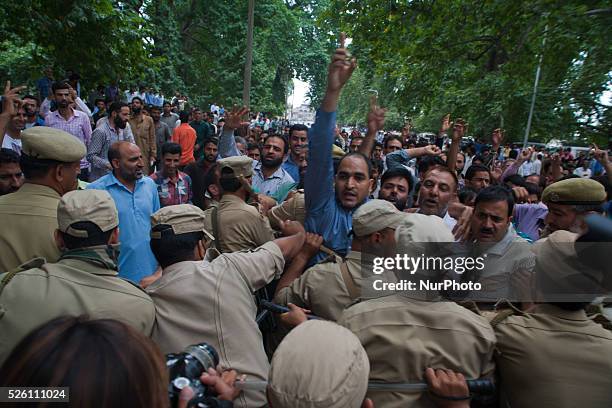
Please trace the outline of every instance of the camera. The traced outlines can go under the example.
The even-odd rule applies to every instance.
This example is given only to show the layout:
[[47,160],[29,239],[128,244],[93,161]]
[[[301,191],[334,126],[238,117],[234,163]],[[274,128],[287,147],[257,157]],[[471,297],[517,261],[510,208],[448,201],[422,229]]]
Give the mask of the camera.
[[177,353],[171,353],[166,355],[166,365],[168,369],[169,379],[169,383],[168,390],[171,407],[176,407],[179,400],[179,395],[182,389],[188,386],[194,391],[194,397],[188,402],[188,407],[211,408],[229,408],[233,407],[232,402],[218,400],[212,391],[208,389],[200,380],[200,376],[210,368],[215,369],[219,362],[219,358],[215,349],[206,342],[186,347],[183,352]]

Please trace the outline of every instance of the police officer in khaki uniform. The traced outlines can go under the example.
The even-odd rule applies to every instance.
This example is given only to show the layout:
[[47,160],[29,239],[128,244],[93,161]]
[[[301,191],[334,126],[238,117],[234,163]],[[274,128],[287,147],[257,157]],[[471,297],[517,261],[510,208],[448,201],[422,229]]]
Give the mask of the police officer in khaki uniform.
[[572,231],[577,233],[584,229],[584,216],[593,213],[604,213],[603,205],[606,199],[606,191],[602,184],[592,179],[574,178],[554,182],[543,190],[542,197],[542,201],[548,208],[548,212],[544,221],[546,225],[543,232],[540,236],[545,237],[551,233],[558,230]]
[[119,277],[117,269],[118,215],[114,202],[107,192],[95,190],[80,190],[67,193],[62,197],[56,210],[59,225],[55,237],[56,245],[63,250],[58,263],[44,263],[43,259],[37,258],[7,273],[0,275],[0,362],[2,362],[18,342],[33,329],[54,318],[64,315],[76,315],[87,314],[94,318],[111,318],[121,320],[148,336],[151,334],[155,316],[153,301],[142,289]]
[[[346,306],[362,295],[362,286],[371,285],[371,279],[375,276],[372,272],[372,256],[393,256],[395,252],[394,230],[408,214],[401,212],[389,201],[375,199],[369,201],[358,208],[353,215],[353,237],[351,250],[344,260],[335,255],[301,273],[308,260],[317,253],[319,248],[310,253],[301,253],[295,260],[279,282],[274,302],[285,305],[289,303],[311,310],[313,314],[328,320],[337,321]],[[386,279],[387,283],[394,278],[394,274],[390,271]]]
[[[268,390],[268,399],[273,408],[329,408],[333,407],[352,408],[361,408],[364,400],[368,384],[369,365],[368,356],[356,336],[345,328],[331,322],[312,320],[301,324],[290,332],[277,349],[271,361]],[[363,406],[372,408],[371,401],[367,401]]]
[[53,237],[54,232],[57,227],[57,206],[62,195],[77,188],[77,177],[80,172],[80,160],[87,153],[83,143],[73,136],[61,130],[45,127],[33,127],[22,132],[22,146],[21,167],[26,179],[24,184],[17,192],[0,197],[0,268],[0,272],[8,271],[35,257],[43,257],[49,262],[56,262],[60,254]]
[[598,270],[584,264],[576,252],[574,245],[577,235],[566,231],[559,230],[533,244],[537,256],[536,267],[537,305],[527,313],[516,313],[512,317],[504,312],[492,320],[497,338],[496,364],[501,378],[501,406],[554,408],[561,407],[612,407],[612,332],[608,331],[588,317],[584,309],[593,299],[593,293],[597,293],[607,271]]
[[[206,341],[218,351],[221,363],[224,367],[230,367],[254,380],[266,380],[269,366],[263,344],[262,335],[255,320],[256,308],[253,293],[282,274],[286,259],[291,259],[300,249],[304,241],[304,230],[296,223],[292,223],[292,227],[301,230],[293,235],[268,242],[254,250],[222,254],[210,262],[210,257],[203,261],[206,253],[204,239],[207,234],[205,215],[198,207],[185,204],[162,208],[152,216],[151,245],[154,254],[163,269],[161,278],[146,288],[156,306],[156,323],[153,333],[153,338],[164,353],[180,351],[189,345]],[[260,407],[266,404],[264,391],[244,391],[236,401],[236,407]]]
[[255,248],[275,238],[267,218],[260,213],[257,208],[246,203],[252,193],[251,189],[252,167],[252,159],[246,156],[235,156],[222,159],[218,161],[220,176],[219,182],[222,190],[222,196],[217,206],[206,210],[206,228],[215,238],[215,248],[223,253]]
[[300,222],[303,226],[306,214],[305,207],[305,199],[303,190],[297,190],[291,197],[270,209],[267,214],[271,227],[276,230],[280,230],[280,221],[284,221],[291,220]]
[[[466,378],[478,378],[492,375],[494,370],[493,357],[495,338],[493,330],[487,320],[452,302],[442,301],[436,291],[407,290],[396,294],[358,303],[346,309],[339,320],[339,324],[343,325],[356,334],[367,352],[370,363],[370,381],[411,383],[423,381],[425,368],[447,369],[463,373]],[[413,257],[440,255],[440,250],[429,251],[430,247],[455,241],[453,235],[440,217],[417,214],[410,214],[396,230],[397,251]],[[428,394],[415,392],[368,391],[368,397],[372,398],[376,406],[388,408],[411,407],[434,407],[434,402]],[[435,280],[436,276],[428,272],[419,270],[413,275],[397,276],[416,280]]]

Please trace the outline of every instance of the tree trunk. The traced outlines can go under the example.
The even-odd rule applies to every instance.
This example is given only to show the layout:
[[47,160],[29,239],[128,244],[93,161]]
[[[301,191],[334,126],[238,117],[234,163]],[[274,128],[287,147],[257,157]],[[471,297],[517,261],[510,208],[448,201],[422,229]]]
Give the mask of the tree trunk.
[[248,16],[247,39],[246,59],[244,72],[243,95],[242,99],[243,101],[243,105],[248,107],[250,104],[251,73],[252,68],[253,50],[253,36],[254,14],[254,0],[249,0],[248,9]]

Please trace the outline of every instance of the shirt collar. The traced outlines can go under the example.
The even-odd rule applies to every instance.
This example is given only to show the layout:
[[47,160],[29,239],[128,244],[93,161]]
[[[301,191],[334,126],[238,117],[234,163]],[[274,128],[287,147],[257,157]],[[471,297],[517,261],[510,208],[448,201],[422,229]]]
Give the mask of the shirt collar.
[[267,180],[274,178],[278,178],[281,179],[284,177],[284,173],[287,172],[282,168],[282,164],[270,177],[266,178],[265,177],[261,168],[263,166],[262,165],[261,161],[257,161],[257,164],[255,165],[254,170],[258,172],[262,178],[262,179]]
[[565,310],[550,304],[537,304],[531,312],[550,315],[566,320],[584,321],[589,320],[586,314],[585,310],[581,309],[577,311],[571,311]]

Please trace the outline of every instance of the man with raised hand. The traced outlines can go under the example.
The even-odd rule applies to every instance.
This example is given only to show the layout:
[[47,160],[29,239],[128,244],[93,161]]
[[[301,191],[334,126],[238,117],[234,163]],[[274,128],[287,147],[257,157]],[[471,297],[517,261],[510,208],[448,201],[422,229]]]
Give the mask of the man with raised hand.
[[[340,161],[334,179],[334,169],[332,157],[332,150],[336,120],[336,112],[341,90],[351,76],[356,66],[356,60],[351,57],[345,46],[345,34],[340,35],[340,46],[335,52],[329,65],[326,92],[321,106],[317,113],[316,119],[308,134],[309,146],[308,168],[305,175],[304,185],[307,216],[305,222],[306,230],[323,236],[324,244],[342,256],[347,254],[351,241],[348,234],[352,227],[352,215],[355,209],[367,199],[374,180],[370,178],[371,163],[368,158],[359,152],[352,152],[344,156]],[[321,251],[314,257],[314,261],[321,260],[325,255]]]

